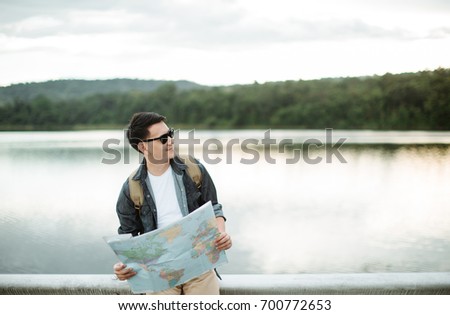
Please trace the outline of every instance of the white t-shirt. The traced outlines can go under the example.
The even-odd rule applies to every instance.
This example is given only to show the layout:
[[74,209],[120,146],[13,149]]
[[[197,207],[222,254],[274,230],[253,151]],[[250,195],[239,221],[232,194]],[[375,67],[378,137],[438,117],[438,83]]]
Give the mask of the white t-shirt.
[[174,181],[172,167],[170,166],[162,175],[158,176],[152,175],[149,171],[148,174],[149,178],[152,189],[154,195],[157,212],[157,227],[160,228],[166,226],[175,221],[182,218],[182,213],[178,201],[175,189],[175,183]]

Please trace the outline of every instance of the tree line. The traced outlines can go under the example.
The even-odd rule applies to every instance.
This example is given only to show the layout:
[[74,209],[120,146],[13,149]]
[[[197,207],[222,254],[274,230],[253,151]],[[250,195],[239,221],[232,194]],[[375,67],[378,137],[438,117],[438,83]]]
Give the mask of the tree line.
[[319,129],[328,128],[345,129],[402,130],[450,130],[450,69],[440,68],[432,71],[364,77],[290,81],[243,85],[189,89],[180,89],[175,83],[165,83],[152,92],[134,90],[123,92],[100,93],[84,97],[65,99],[57,99],[41,94],[31,99],[16,98],[0,107],[0,129],[5,130],[50,130],[82,128],[124,128],[133,113],[141,111],[155,111],[167,116],[169,124],[177,127],[210,128],[278,128]]

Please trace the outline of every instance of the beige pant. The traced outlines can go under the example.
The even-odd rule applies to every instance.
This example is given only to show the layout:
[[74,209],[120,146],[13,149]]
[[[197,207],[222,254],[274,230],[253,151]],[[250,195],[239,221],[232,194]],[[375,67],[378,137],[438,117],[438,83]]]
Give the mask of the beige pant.
[[192,279],[186,283],[163,291],[151,293],[146,293],[149,295],[219,295],[219,285],[218,280],[214,271],[211,270],[203,274],[198,277]]

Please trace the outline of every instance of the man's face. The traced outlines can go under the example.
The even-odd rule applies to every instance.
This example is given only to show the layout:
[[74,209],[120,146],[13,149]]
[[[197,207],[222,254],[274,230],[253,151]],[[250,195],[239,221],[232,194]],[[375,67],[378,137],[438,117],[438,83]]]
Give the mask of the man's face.
[[[155,164],[163,164],[167,163],[174,157],[175,153],[174,154],[173,140],[171,137],[167,137],[167,141],[164,145],[160,140],[156,140],[148,142],[143,142],[139,143],[139,147],[141,151],[144,155],[148,162]],[[148,139],[153,139],[158,138],[168,133],[170,129],[164,122],[159,122],[159,123],[152,125],[148,128],[149,134]]]

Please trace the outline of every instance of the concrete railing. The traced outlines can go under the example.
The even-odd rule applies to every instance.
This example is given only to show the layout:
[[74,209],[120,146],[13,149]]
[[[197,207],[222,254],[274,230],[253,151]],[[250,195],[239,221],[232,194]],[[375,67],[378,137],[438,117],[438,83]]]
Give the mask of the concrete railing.
[[[362,294],[366,295],[373,294],[383,295],[414,294],[428,295],[437,294],[450,294],[450,272],[438,272],[434,273],[372,273],[350,274],[289,274],[271,275],[249,274],[222,274],[221,289],[221,294],[228,295],[307,295]],[[15,295],[71,294],[88,295],[132,294],[127,283],[112,279],[113,275],[72,275],[0,274],[0,294]]]

